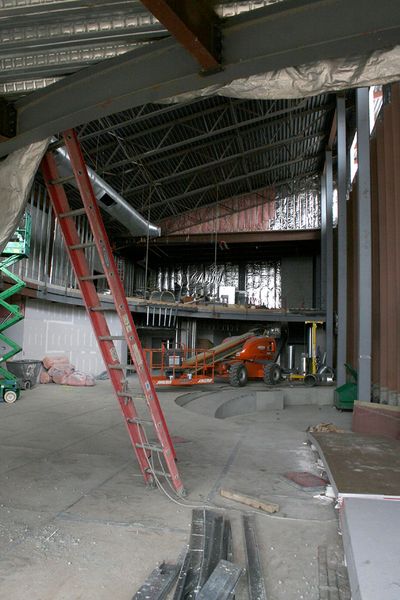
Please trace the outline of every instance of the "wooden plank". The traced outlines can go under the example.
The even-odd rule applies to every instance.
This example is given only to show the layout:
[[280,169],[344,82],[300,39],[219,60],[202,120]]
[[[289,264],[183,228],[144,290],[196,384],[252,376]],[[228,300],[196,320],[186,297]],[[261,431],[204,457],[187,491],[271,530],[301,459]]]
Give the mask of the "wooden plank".
[[220,491],[220,495],[225,498],[244,504],[253,508],[258,509],[271,514],[279,511],[280,507],[278,504],[263,501],[259,499],[248,496],[238,492],[221,488]]

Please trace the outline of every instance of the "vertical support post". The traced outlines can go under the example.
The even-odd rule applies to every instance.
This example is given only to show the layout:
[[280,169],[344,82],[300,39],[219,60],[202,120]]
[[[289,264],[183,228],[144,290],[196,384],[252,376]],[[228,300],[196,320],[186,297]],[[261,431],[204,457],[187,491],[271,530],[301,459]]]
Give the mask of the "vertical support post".
[[323,310],[326,306],[326,184],[325,173],[323,173],[321,177],[321,183],[320,181],[321,189],[321,233],[320,256],[320,282],[321,286],[320,301],[320,306]]
[[371,401],[371,356],[372,322],[372,268],[371,245],[371,194],[370,171],[370,153],[369,96],[369,88],[358,88],[356,92],[357,124],[358,177],[358,257],[358,284],[359,295],[358,299],[359,313],[358,356],[358,400]]
[[346,382],[346,371],[344,366],[347,356],[347,167],[346,144],[346,116],[345,97],[337,96],[337,148],[338,162],[337,166],[338,202],[338,264],[337,289],[338,323],[337,350],[337,383],[339,387]]
[[239,263],[239,285],[238,289],[242,291],[245,291],[246,287],[246,269],[245,264],[241,263],[240,265]]
[[325,167],[326,189],[326,268],[325,272],[326,288],[326,364],[332,368],[333,362],[333,173],[332,150],[327,150],[325,154],[326,158]]

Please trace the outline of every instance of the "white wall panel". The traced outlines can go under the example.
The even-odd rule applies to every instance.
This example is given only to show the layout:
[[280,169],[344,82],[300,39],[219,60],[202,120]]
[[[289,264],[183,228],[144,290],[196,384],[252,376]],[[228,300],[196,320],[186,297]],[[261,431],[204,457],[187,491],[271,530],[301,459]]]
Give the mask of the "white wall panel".
[[[26,304],[25,319],[23,323],[23,350],[17,358],[24,358],[41,359],[46,355],[66,354],[77,369],[90,373],[97,374],[105,370],[105,369],[89,319],[83,307],[39,300],[28,299]],[[107,312],[107,320],[112,334],[121,335],[121,328],[116,313]],[[117,350],[121,356],[121,349],[126,344],[116,341]],[[122,362],[126,362],[126,356],[122,356]]]

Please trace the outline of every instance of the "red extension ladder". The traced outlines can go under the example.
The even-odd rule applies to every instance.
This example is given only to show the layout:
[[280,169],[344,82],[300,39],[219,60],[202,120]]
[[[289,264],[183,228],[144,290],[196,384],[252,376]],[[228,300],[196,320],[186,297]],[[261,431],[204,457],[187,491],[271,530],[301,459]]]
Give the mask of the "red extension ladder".
[[[74,130],[68,130],[62,134],[83,204],[82,208],[71,210],[63,184],[68,178],[60,178],[55,159],[51,151],[47,152],[42,162],[42,171],[53,208],[61,229],[66,246],[99,347],[123,414],[134,450],[146,483],[154,483],[158,475],[166,476],[178,494],[184,495],[184,489],[175,461],[175,452],[136,329],[126,298],[122,283],[119,277],[109,241],[96,200],[78,139]],[[127,365],[122,364],[117,353],[114,340],[122,337],[110,335],[103,308],[93,281],[101,277],[107,280],[126,342],[142,388],[143,396],[133,396],[129,390],[126,375]],[[84,249],[96,246],[104,273],[100,275],[93,275],[89,268]],[[86,214],[94,241],[82,243],[73,217]],[[144,401],[151,419],[140,419],[135,407],[134,400]],[[145,425],[152,425],[159,442],[153,442],[148,440]],[[157,471],[154,461],[157,455],[160,465]]]

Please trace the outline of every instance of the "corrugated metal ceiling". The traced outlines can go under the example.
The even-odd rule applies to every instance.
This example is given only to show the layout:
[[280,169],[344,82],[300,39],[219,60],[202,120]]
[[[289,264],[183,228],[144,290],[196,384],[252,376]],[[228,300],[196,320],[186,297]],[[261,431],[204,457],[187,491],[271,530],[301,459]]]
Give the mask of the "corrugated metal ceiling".
[[137,209],[154,221],[226,198],[272,186],[290,193],[311,185],[323,162],[323,153],[334,113],[334,99],[327,94],[302,100],[242,100],[219,97],[200,99],[181,105],[153,105],[127,111],[106,119],[90,123],[80,129],[80,136],[88,163]]
[[[215,97],[194,100],[178,105],[145,105],[82,126],[79,132],[88,164],[137,209],[153,221],[236,195],[272,185],[291,191],[308,185],[319,171],[323,161],[322,153],[334,111],[333,98],[326,94],[304,100],[243,100]],[[93,0],[89,3],[70,0],[3,0],[0,7],[0,95],[14,97],[49,84],[88,65],[125,52],[145,43],[151,43],[169,34],[137,0]],[[257,9],[272,2],[267,0],[249,2],[219,2],[218,13],[226,18],[247,10]]]
[[[60,78],[96,62],[122,54],[143,44],[149,43],[170,35],[153,15],[146,10],[139,0],[93,0],[86,2],[75,0],[1,0],[0,5],[0,95],[17,95],[46,86]],[[226,18],[248,10],[253,10],[280,0],[234,1],[226,0],[217,4],[217,10],[221,17]]]

